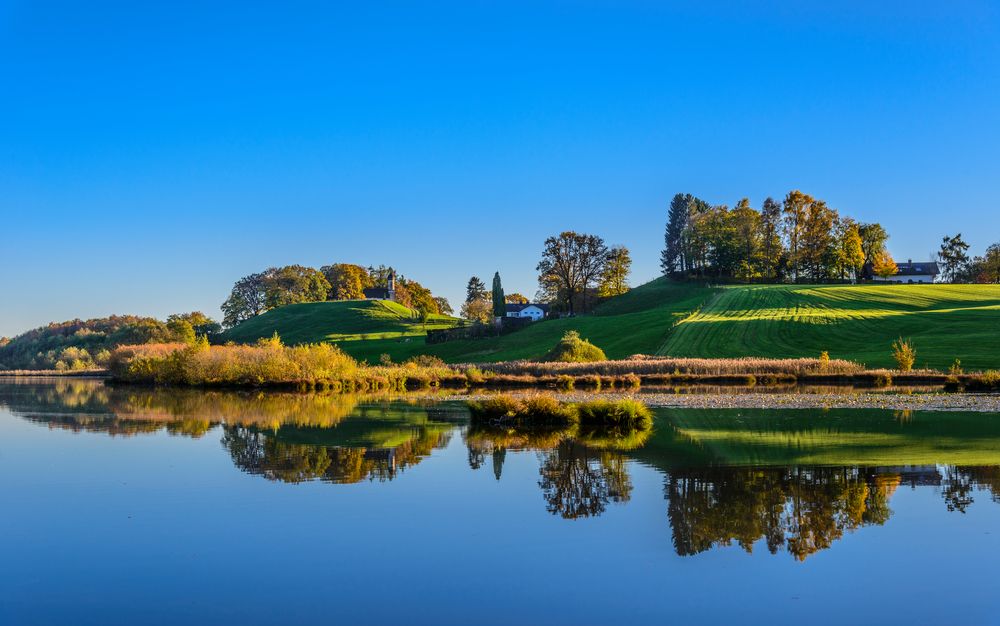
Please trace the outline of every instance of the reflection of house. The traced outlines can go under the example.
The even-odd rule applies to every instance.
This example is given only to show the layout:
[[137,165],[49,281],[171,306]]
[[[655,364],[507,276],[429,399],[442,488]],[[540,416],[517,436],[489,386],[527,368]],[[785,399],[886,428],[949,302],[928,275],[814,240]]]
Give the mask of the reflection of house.
[[390,268],[385,287],[375,287],[363,290],[365,299],[370,300],[395,300],[396,289],[395,291],[396,279],[394,270]]
[[916,263],[909,259],[906,263],[897,263],[897,273],[893,276],[886,278],[875,277],[875,281],[886,282],[923,283],[933,283],[939,272],[938,264],[936,262]]
[[545,304],[506,304],[505,310],[506,317],[531,319],[533,321],[537,321],[542,319],[547,315],[549,307]]
[[942,477],[936,465],[918,466],[908,466],[880,467],[876,469],[876,473],[880,475],[895,475],[899,477],[900,483],[911,487],[924,486],[940,486],[942,481]]

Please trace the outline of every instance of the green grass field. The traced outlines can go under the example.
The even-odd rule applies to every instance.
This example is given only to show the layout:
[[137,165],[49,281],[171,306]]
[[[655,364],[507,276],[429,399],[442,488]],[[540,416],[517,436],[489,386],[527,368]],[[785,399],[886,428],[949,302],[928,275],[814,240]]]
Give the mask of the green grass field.
[[965,368],[982,369],[1000,366],[1000,285],[917,285],[813,286],[769,285],[720,288],[699,312],[680,323],[658,353],[674,356],[723,357],[755,356],[768,357],[814,357],[826,349],[832,358],[855,360],[871,367],[893,367],[890,351],[891,341],[900,336],[912,339],[917,349],[917,367],[946,368],[958,357]]
[[615,359],[641,353],[686,357],[816,357],[826,349],[831,357],[858,361],[872,367],[893,367],[889,344],[899,336],[911,338],[917,350],[917,367],[947,368],[958,357],[966,369],[1000,368],[1000,285],[776,285],[709,288],[657,279],[598,306],[592,315],[544,321],[500,337],[426,345],[424,338],[427,329],[446,328],[458,323],[456,319],[438,315],[425,326],[415,318],[415,313],[395,303],[375,301],[328,302],[293,305],[270,311],[229,331],[224,339],[247,343],[277,332],[287,344],[332,341],[354,357],[374,364],[385,353],[398,362],[419,354],[437,355],[448,362],[488,362],[541,357],[569,330],[577,330]]
[[433,315],[426,325],[421,323],[415,311],[394,302],[373,300],[369,301],[343,301],[294,304],[274,309],[241,324],[225,333],[222,339],[243,343],[249,343],[277,332],[286,344],[329,342],[340,344],[378,340],[398,342],[417,337],[422,346],[427,330],[453,327],[459,321],[447,316]]

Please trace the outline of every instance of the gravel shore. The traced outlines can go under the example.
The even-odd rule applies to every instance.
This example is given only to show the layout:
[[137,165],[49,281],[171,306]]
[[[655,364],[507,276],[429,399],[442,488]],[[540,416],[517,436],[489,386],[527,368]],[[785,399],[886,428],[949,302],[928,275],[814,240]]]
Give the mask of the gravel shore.
[[[831,391],[805,392],[685,392],[677,393],[655,390],[642,390],[636,393],[610,392],[599,393],[601,397],[613,398],[625,396],[636,396],[651,407],[724,409],[728,408],[757,409],[869,408],[901,411],[908,410],[935,411],[1000,412],[1000,394],[924,392],[864,391],[846,389]],[[579,401],[595,398],[595,393],[577,391],[553,394],[561,401]],[[468,395],[457,395],[454,399],[478,399],[490,394],[475,393]]]

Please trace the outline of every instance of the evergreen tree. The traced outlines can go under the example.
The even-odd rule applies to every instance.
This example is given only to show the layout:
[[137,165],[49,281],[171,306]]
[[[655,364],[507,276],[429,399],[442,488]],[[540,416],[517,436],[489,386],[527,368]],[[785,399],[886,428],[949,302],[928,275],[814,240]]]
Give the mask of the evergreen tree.
[[506,310],[504,293],[499,272],[496,272],[493,279],[492,288],[492,298],[493,314],[495,318],[500,318],[504,317]]
[[692,199],[691,195],[678,193],[672,199],[668,213],[668,220],[665,233],[665,247],[661,254],[661,270],[665,276],[678,271],[683,272],[687,270],[685,263],[683,243],[683,236],[688,226],[689,208]]
[[967,253],[969,246],[962,238],[961,232],[953,237],[944,236],[938,256],[942,267],[942,272],[945,278],[949,282],[954,282],[958,276],[962,273],[969,261]]
[[466,303],[474,302],[475,301],[485,299],[487,295],[485,285],[481,279],[476,276],[472,276],[469,280],[467,286],[467,292]]

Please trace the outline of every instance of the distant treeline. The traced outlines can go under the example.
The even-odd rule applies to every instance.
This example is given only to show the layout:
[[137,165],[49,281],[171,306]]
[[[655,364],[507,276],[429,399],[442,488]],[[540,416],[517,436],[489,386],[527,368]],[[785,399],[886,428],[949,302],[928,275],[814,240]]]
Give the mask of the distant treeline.
[[219,324],[200,312],[171,315],[165,322],[151,317],[121,315],[85,320],[74,320],[50,324],[24,333],[11,339],[0,337],[0,369],[58,370],[63,371],[106,367],[112,351],[120,345],[168,342],[192,342],[196,335],[210,337],[222,330]]
[[825,202],[795,189],[788,193],[782,202],[767,197],[759,210],[751,206],[747,198],[740,200],[733,209],[723,205],[712,205],[690,194],[676,194],[670,204],[661,261],[662,273],[670,276],[758,281],[805,280],[812,282],[891,276],[896,273],[896,265],[884,247],[889,235],[879,223],[859,223],[850,217],[842,216]]
[[[300,265],[274,267],[241,278],[234,285],[229,296],[222,306],[224,326],[231,327],[274,308],[295,303],[364,299],[364,290],[375,287],[385,287],[392,269],[382,265],[368,268],[353,264],[337,263],[317,269]],[[418,282],[397,274],[395,284],[395,301],[424,314],[449,314],[453,312],[446,299],[435,296]]]

